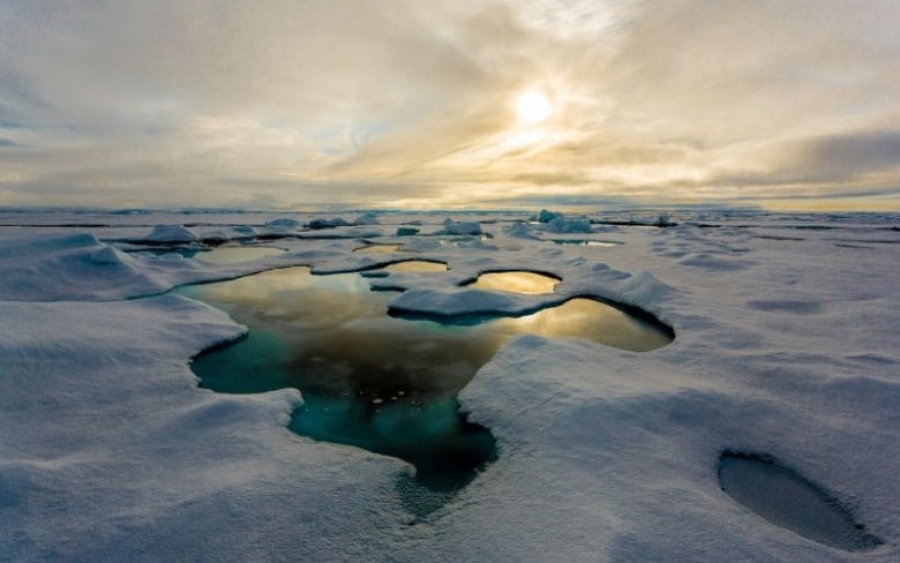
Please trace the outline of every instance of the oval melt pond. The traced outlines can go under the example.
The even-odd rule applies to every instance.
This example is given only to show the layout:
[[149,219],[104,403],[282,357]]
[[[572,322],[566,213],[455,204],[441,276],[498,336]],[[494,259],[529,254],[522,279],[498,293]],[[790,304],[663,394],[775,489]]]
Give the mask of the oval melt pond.
[[850,512],[819,487],[789,468],[782,465],[769,456],[764,456],[731,452],[724,452],[720,458],[719,477],[721,488],[736,501],[770,522],[794,532],[799,535],[822,544],[850,551],[864,551],[873,549],[883,543],[880,539],[866,532],[864,527],[856,523]]

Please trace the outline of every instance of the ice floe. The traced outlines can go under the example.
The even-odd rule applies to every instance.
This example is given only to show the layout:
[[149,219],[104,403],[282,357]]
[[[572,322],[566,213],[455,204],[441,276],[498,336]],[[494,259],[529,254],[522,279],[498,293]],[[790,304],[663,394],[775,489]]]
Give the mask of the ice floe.
[[[900,559],[900,440],[900,353],[896,344],[900,308],[897,216],[891,215],[781,215],[734,211],[672,212],[665,229],[654,225],[660,213],[590,214],[591,234],[620,242],[610,247],[553,244],[541,225],[525,225],[526,214],[482,213],[463,218],[479,227],[440,235],[446,213],[379,214],[379,224],[337,227],[324,234],[307,230],[316,214],[3,212],[0,230],[0,511],[1,561],[280,561],[691,561],[894,562]],[[265,270],[306,264],[316,275],[382,269],[398,256],[353,253],[364,241],[392,244],[406,224],[424,234],[404,233],[403,244],[419,259],[447,264],[447,272],[393,272],[367,281],[402,291],[389,302],[394,310],[423,315],[515,314],[578,296],[604,300],[654,316],[674,329],[675,342],[652,352],[635,353],[573,339],[517,338],[507,343],[461,392],[459,401],[472,420],[489,428],[498,442],[498,459],[451,502],[424,518],[408,513],[401,499],[411,466],[393,458],[295,436],[285,426],[303,398],[294,390],[235,397],[200,389],[187,363],[202,350],[240,338],[246,330],[212,307],[164,292],[178,285],[234,278]],[[855,552],[778,524],[722,490],[720,469],[725,452],[762,452],[834,499],[877,542]],[[189,256],[165,254],[174,244],[203,246],[208,237],[278,246],[283,253],[237,264],[206,264]],[[562,280],[549,295],[524,295],[476,289],[463,285],[483,273],[506,270],[546,271]],[[196,237],[180,241],[147,238],[160,225],[180,225]]]

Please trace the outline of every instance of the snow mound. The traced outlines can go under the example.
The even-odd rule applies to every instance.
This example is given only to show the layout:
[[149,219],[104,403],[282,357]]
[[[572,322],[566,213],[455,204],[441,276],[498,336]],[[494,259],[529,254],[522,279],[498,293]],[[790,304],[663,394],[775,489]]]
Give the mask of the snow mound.
[[514,238],[535,240],[539,240],[540,238],[535,229],[530,225],[522,221],[518,221],[504,229],[504,233],[508,236]]
[[196,241],[198,238],[197,234],[191,230],[179,224],[158,224],[153,229],[151,233],[146,237],[146,241],[158,243],[187,243]]
[[620,300],[634,305],[651,309],[658,307],[663,302],[670,298],[676,291],[673,287],[661,281],[652,274],[645,272],[641,272],[635,275],[623,276],[621,272],[610,270],[608,275],[610,279],[618,278],[625,282],[618,291],[616,296]]
[[564,217],[563,213],[550,211],[546,209],[542,209],[539,214],[535,217],[537,221],[544,224],[549,223],[554,220],[562,218]]
[[0,299],[45,301],[58,300],[98,300],[115,299],[138,294],[154,293],[167,289],[167,285],[148,276],[141,272],[138,260],[110,246],[100,242],[95,236],[88,234],[42,237],[23,240],[10,240],[0,241]]
[[482,234],[482,230],[480,224],[475,222],[456,222],[449,218],[446,218],[443,224],[443,229],[434,234],[455,235],[478,235]]

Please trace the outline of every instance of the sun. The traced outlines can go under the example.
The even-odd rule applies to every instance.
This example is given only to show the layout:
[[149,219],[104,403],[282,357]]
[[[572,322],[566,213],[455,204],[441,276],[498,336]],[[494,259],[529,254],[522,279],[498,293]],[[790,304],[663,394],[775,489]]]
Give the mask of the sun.
[[515,109],[518,121],[522,125],[530,126],[544,122],[553,114],[554,108],[550,99],[540,90],[527,90],[518,95],[515,101]]

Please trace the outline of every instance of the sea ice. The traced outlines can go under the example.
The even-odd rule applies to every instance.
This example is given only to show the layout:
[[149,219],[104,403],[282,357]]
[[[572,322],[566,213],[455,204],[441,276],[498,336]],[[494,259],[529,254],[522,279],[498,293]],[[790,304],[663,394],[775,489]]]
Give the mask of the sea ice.
[[[184,212],[107,213],[5,212],[0,237],[0,561],[416,561],[686,561],[895,562],[900,560],[900,442],[896,438],[900,397],[898,333],[900,235],[896,215],[790,215],[714,211],[671,213],[676,226],[662,229],[610,223],[605,227],[622,245],[606,248],[562,246],[504,231],[523,215],[496,213],[470,217],[491,240],[465,234],[458,245],[440,245],[432,235],[403,237],[419,258],[447,263],[450,271],[424,274],[396,273],[381,281],[406,290],[392,303],[428,313],[448,314],[493,309],[520,310],[549,299],[589,296],[640,307],[673,327],[677,337],[668,347],[640,354],[570,339],[548,340],[528,335],[511,341],[481,369],[459,398],[472,420],[490,428],[499,443],[499,458],[452,502],[423,519],[404,511],[401,484],[412,468],[396,459],[298,437],[285,427],[302,397],[288,390],[251,396],[227,396],[198,388],[187,362],[203,349],[241,337],[245,329],[207,305],[162,293],[176,285],[232,278],[267,269],[307,264],[315,274],[385,266],[375,255],[354,254],[362,231],[342,226],[333,238],[301,236],[314,215],[296,214],[297,225],[278,228],[265,222],[286,215],[196,213],[189,224],[201,241],[207,233],[244,234],[229,226],[241,222],[258,235],[290,234],[276,242],[286,252],[246,264],[212,265],[125,252],[156,225],[185,224]],[[721,490],[718,477],[720,455],[727,451],[765,452],[825,489],[883,544],[863,554],[837,549],[774,525]],[[458,285],[486,271],[525,269],[551,273],[563,280],[551,296],[492,295]],[[394,237],[398,226],[421,223],[424,234],[439,231],[445,214],[397,215],[365,228],[367,240]],[[621,215],[591,214],[590,222],[617,221]],[[659,212],[626,216],[652,224]]]
[[185,243],[197,240],[197,235],[191,230],[181,225],[173,224],[160,224],[155,226],[150,234],[146,238],[147,242],[164,243]]

